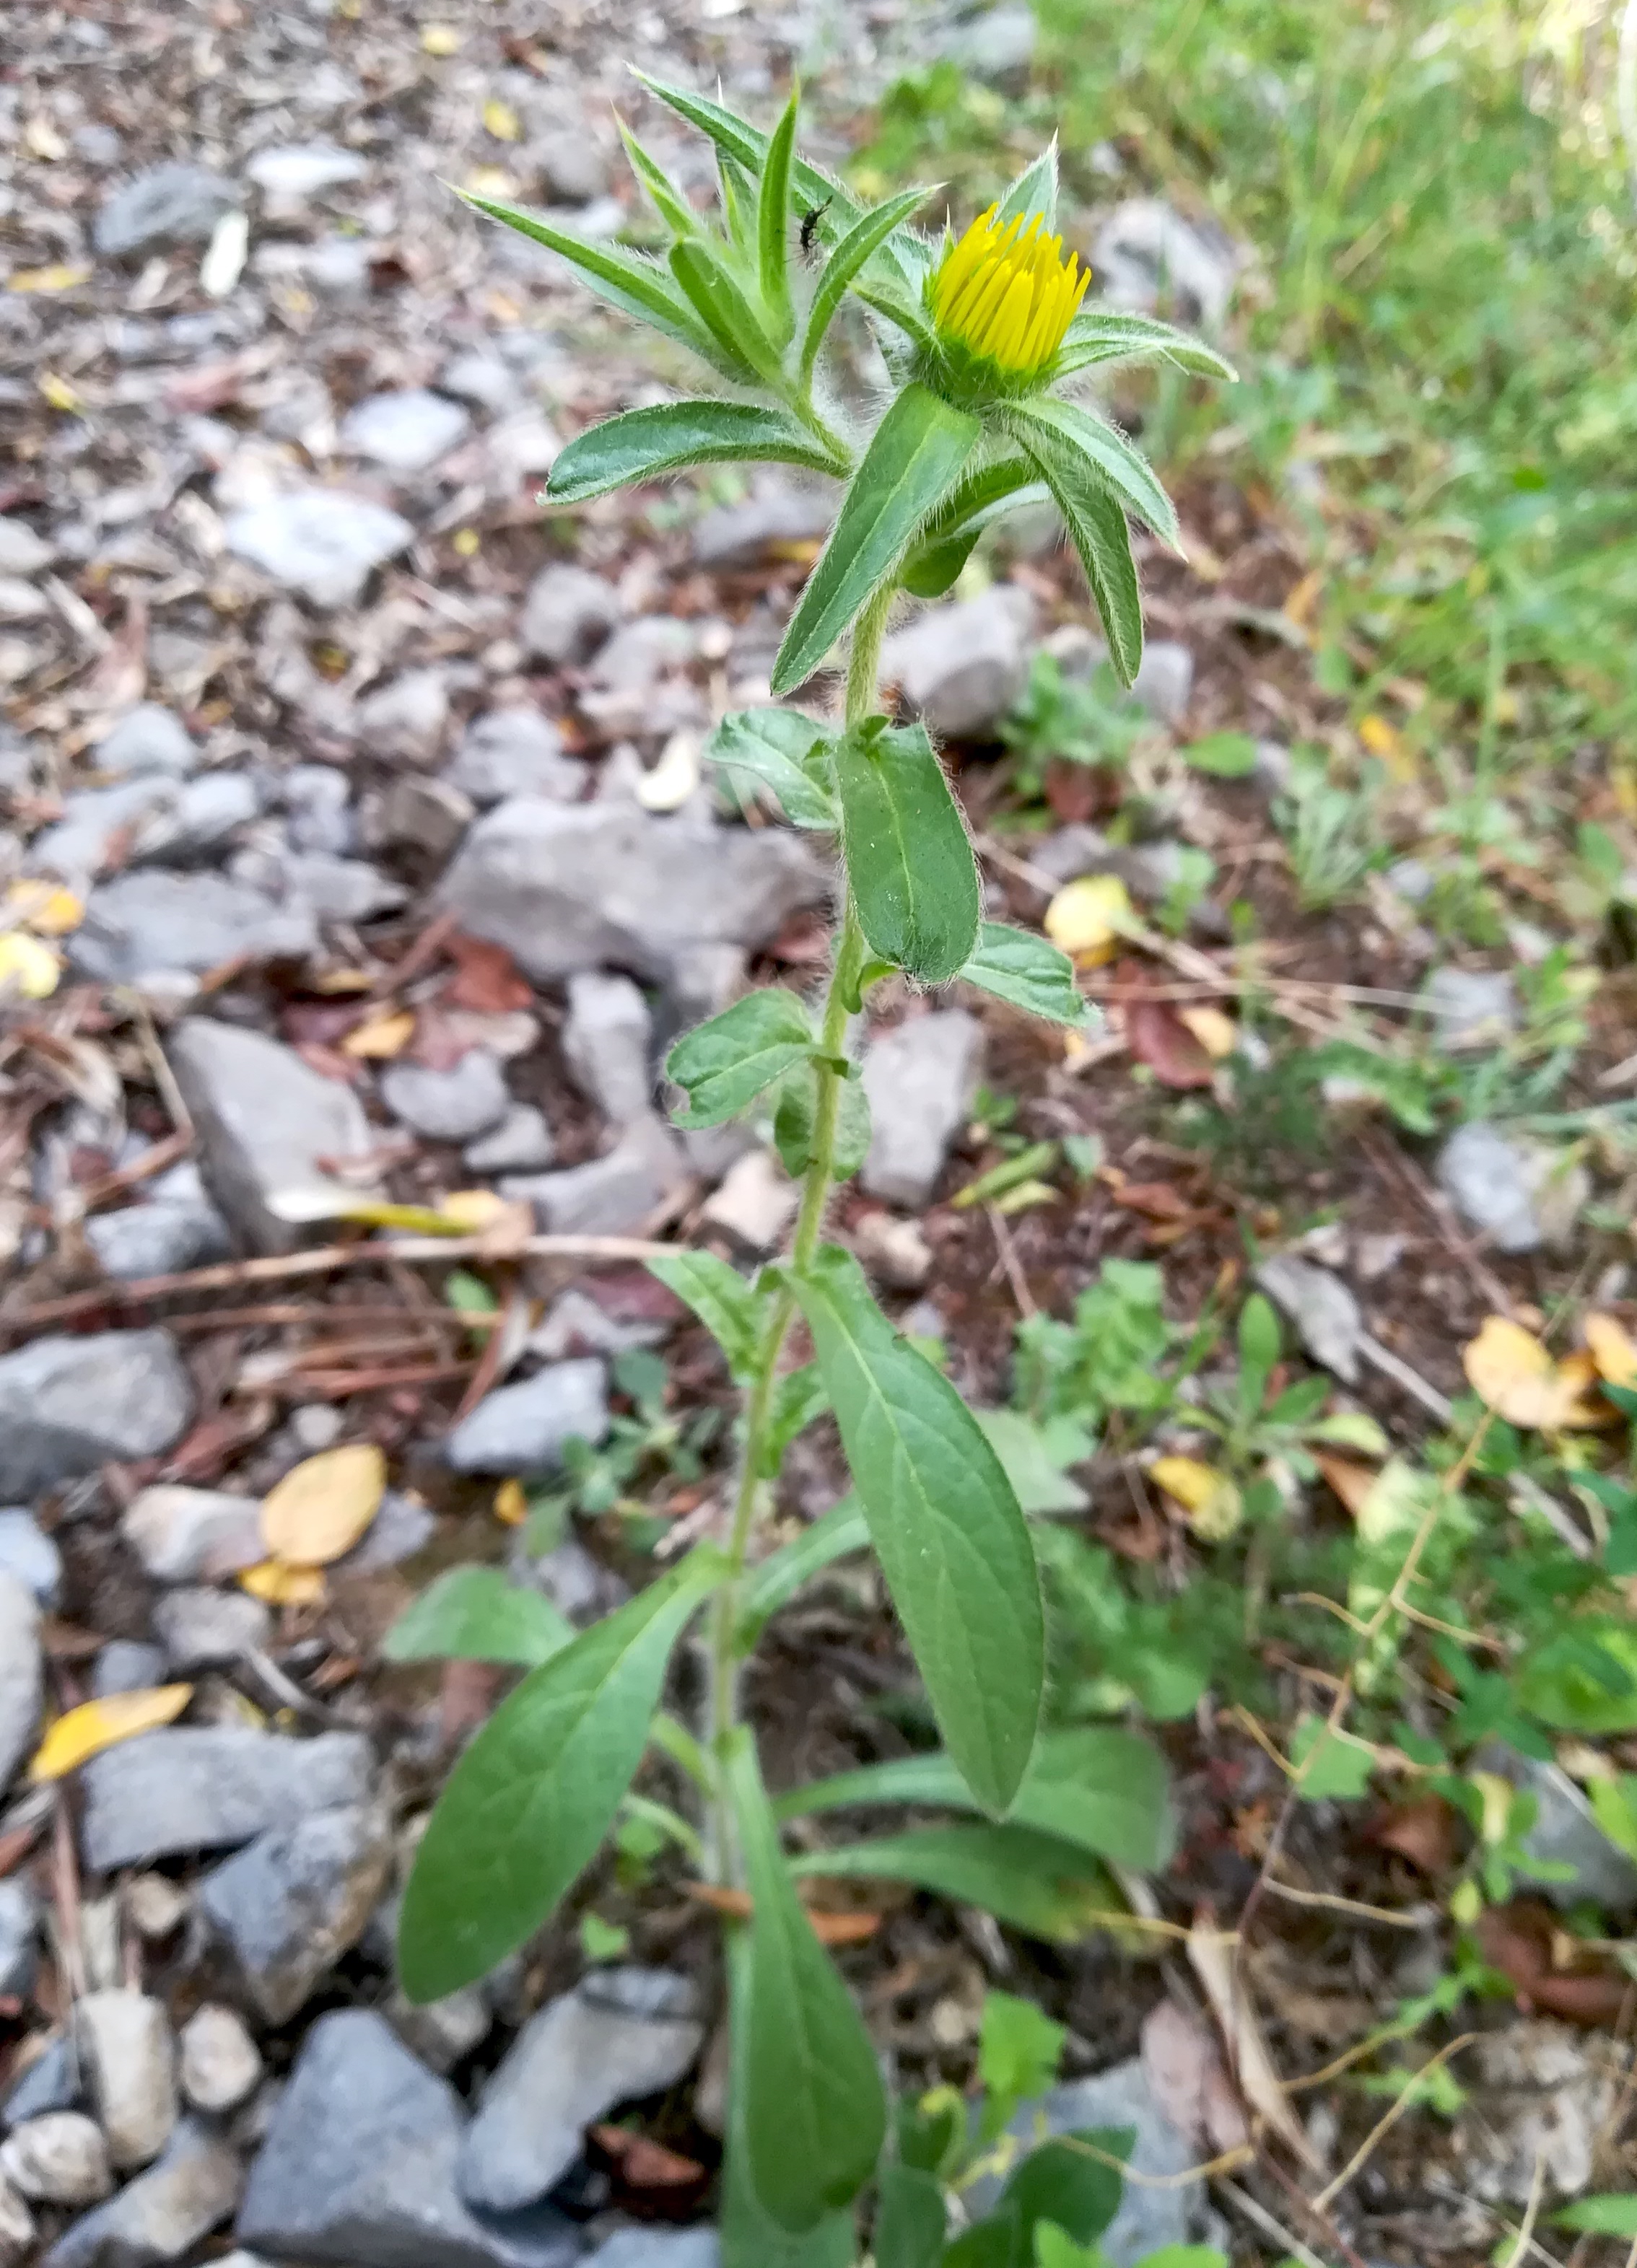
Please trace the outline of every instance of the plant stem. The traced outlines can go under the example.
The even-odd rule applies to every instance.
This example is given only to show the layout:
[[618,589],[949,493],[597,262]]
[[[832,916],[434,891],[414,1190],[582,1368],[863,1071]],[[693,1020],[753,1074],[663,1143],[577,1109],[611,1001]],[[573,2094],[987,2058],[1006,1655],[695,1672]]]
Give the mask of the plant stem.
[[[718,1778],[708,1838],[712,1871],[719,1880],[736,1882],[741,1869],[719,1771],[738,1720],[739,1620],[743,1572],[762,1497],[781,1360],[797,1303],[787,1283],[777,1292],[761,1337],[746,1406],[744,1445],[728,1543],[729,1573],[714,1595],[710,1631],[710,1746]],[[798,1273],[810,1264],[818,1245],[831,1187],[844,1076],[830,1066],[844,1056],[848,1020],[864,954],[864,940],[849,897],[837,939],[822,1015],[812,1148],[786,1267]],[[867,601],[853,630],[846,682],[844,723],[851,729],[873,713],[876,699],[881,652],[895,585],[889,581]]]

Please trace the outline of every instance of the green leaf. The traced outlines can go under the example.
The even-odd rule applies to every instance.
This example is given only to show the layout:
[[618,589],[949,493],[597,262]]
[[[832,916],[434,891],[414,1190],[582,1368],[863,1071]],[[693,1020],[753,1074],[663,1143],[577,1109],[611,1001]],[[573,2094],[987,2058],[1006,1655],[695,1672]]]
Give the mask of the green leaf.
[[675,237],[686,237],[699,233],[699,217],[687,198],[616,113],[615,119],[633,172],[643,184],[662,220]]
[[837,1559],[869,1548],[869,1528],[856,1495],[849,1494],[753,1570],[748,1580],[744,1605],[745,1619],[758,1629],[810,1581]]
[[791,337],[793,323],[788,276],[790,185],[800,93],[794,90],[769,141],[761,178],[757,207],[758,269],[762,299],[771,322],[773,338],[780,346]]
[[960,979],[1047,1021],[1080,1028],[1088,1020],[1088,1005],[1078,989],[1072,961],[1048,940],[1004,924],[984,923],[979,929],[977,948],[958,972]]
[[573,1627],[549,1598],[511,1582],[497,1567],[468,1565],[450,1568],[438,1577],[395,1624],[380,1644],[381,1655],[393,1661],[446,1658],[535,1666],[547,1660],[573,1638]]
[[1058,378],[1094,364],[1161,357],[1191,373],[1233,382],[1238,375],[1233,366],[1194,335],[1151,316],[1096,307],[1081,313],[1072,322],[1056,367]]
[[685,345],[719,372],[731,377],[743,372],[742,357],[726,357],[683,298],[653,262],[613,247],[583,241],[541,217],[508,203],[468,192],[460,193],[468,206],[557,253],[577,269],[589,289],[613,306]]
[[697,464],[732,461],[780,461],[832,474],[844,471],[815,439],[783,411],[738,402],[692,399],[630,411],[587,429],[563,448],[548,474],[546,493],[554,502],[576,503]]
[[1093,2242],[1110,2226],[1118,2210],[1124,2185],[1119,2171],[1075,2146],[1076,2140],[1089,2140],[1110,2155],[1128,2154],[1132,2138],[1129,2131],[1093,2130],[1082,2135],[1053,2137],[1029,2154],[1009,2179],[999,2205],[1000,2217],[1012,2220],[1021,2241],[1021,2260],[1028,2262],[1033,2250],[1036,2228],[1043,2222],[1059,2228],[1081,2244]]
[[874,1300],[858,1261],[837,1247],[826,1246],[794,1285],[833,1403],[847,1457],[887,1580],[953,1760],[982,1808],[1004,1814],[1016,1795],[1036,1743],[1044,1674],[1044,1637],[1038,1577],[1027,1525],[999,1461],[955,1388],[895,1331]]
[[978,936],[982,895],[976,863],[962,815],[924,725],[887,728],[873,718],[837,742],[834,757],[848,881],[862,932],[872,951],[926,983],[942,983],[962,968]]
[[[1011,1824],[1032,1828],[1093,1854],[1143,1871],[1165,1865],[1176,1842],[1162,1757],[1148,1742],[1119,1729],[1079,1726],[1043,1734],[1013,1807]],[[966,1811],[977,1808],[949,1756],[934,1752],[862,1768],[798,1788],[778,1800],[780,1816],[790,1817],[855,1805],[924,1804]]]
[[795,1864],[799,1874],[905,1881],[951,1901],[983,1909],[1014,1928],[1046,1941],[1072,1944],[1082,1940],[1091,1926],[1087,1915],[1107,1911],[1119,1902],[1107,1878],[1082,1852],[1052,1837],[1008,1823],[966,1821],[925,1826],[802,1856]]
[[791,1442],[829,1408],[828,1393],[816,1365],[809,1362],[779,1378],[775,1390],[772,1412],[770,1419],[763,1477],[776,1480]]
[[916,382],[898,394],[880,423],[845,494],[831,534],[799,601],[775,662],[771,690],[786,694],[813,674],[871,595],[895,570],[906,548],[962,468],[978,439],[980,423]]
[[[724,105],[633,69],[633,76],[660,100],[708,136],[718,149],[753,176],[759,175],[766,160],[769,136]],[[830,200],[837,228],[849,224],[859,210],[856,200],[838,179],[797,157],[793,165],[793,178],[798,190],[812,203]]]
[[1331,1730],[1324,1719],[1312,1714],[1301,1719],[1294,1728],[1290,1742],[1290,1761],[1301,1776],[1295,1785],[1301,1796],[1310,1802],[1328,1799],[1356,1800],[1367,1794],[1375,1760],[1374,1750],[1340,1729]]
[[831,738],[825,728],[795,710],[772,707],[730,713],[721,720],[703,752],[706,761],[751,774],[774,791],[787,819],[798,827],[830,831],[838,828],[839,816],[832,789],[828,752]]
[[653,1254],[646,1263],[650,1272],[694,1312],[722,1348],[735,1382],[748,1384],[756,1368],[763,1303],[756,1286],[715,1254],[680,1248]]
[[873,2238],[875,2268],[938,2268],[947,2229],[947,2213],[942,2187],[931,2173],[891,2162],[881,2169],[878,2184],[878,2201]]
[[793,992],[771,985],[747,995],[721,1013],[684,1035],[671,1049],[665,1065],[667,1076],[689,1094],[689,1107],[675,1122],[685,1129],[704,1128],[726,1121],[811,1053],[815,1040],[807,1013]]
[[716,1554],[697,1552],[617,1611],[586,1630],[529,1675],[483,1728],[455,1767],[420,1845],[404,1898],[398,1940],[404,1991],[418,2004],[439,1998],[484,1976],[541,1925],[597,1852],[642,1757],[673,1647],[704,1594],[718,1584],[722,1562]]
[[827,2219],[807,2235],[793,2236],[769,2219],[750,2186],[745,2130],[747,2102],[741,2078],[747,2068],[752,1998],[751,1983],[752,1947],[749,1929],[738,1926],[729,1929],[726,1947],[731,2061],[721,2220],[721,2268],[852,2268],[857,2257],[856,2220],[850,2205]]
[[955,581],[985,527],[1018,508],[1051,501],[1051,490],[1038,479],[1035,462],[1024,455],[1001,458],[962,476],[928,523],[905,560],[900,580],[913,595],[929,599],[941,596]]
[[1080,556],[1109,644],[1110,661],[1122,684],[1132,685],[1140,664],[1143,646],[1143,624],[1138,578],[1124,509],[1079,452],[1062,445],[1054,431],[1044,426],[1018,433],[1048,484]]
[[743,2060],[734,2072],[734,2087],[743,2105],[743,2133],[750,2185],[762,2208],[778,2227],[800,2235],[855,2198],[873,2172],[886,2132],[886,2102],[874,2049],[847,1988],[820,1944],[795,1891],[748,1733],[740,1734],[726,1770],[752,1910]]
[[[795,1179],[803,1175],[810,1166],[817,1105],[817,1071],[810,1062],[787,1074],[781,1085],[774,1120],[774,1142],[787,1172]],[[841,1086],[831,1178],[839,1183],[858,1172],[868,1152],[871,1138],[871,1121],[867,1097],[859,1079],[847,1079]]]
[[[1045,2092],[1055,2081],[1067,2034],[1066,2028],[1048,2018],[1032,2001],[992,1990],[985,1997],[981,2018],[978,2058],[979,2076],[987,2093],[1013,2105]],[[993,2124],[985,2117],[990,2139],[1012,2115],[1008,2109]]]
[[931,188],[909,189],[860,217],[836,246],[824,266],[810,307],[802,342],[800,367],[803,387],[808,383],[822,342],[849,287],[890,235],[934,192]]
[[1182,752],[1185,761],[1195,769],[1221,778],[1245,777],[1254,771],[1257,759],[1257,742],[1247,734],[1226,732],[1209,735],[1190,744]]
[[1111,424],[1077,404],[1042,396],[1012,405],[1007,416],[1014,436],[1047,471],[1042,452],[1073,452],[1137,519],[1174,549],[1180,547],[1176,513],[1168,495],[1147,460]]
[[[1001,1463],[1026,1514],[1045,1516],[1086,1510],[1090,1500],[1084,1488],[1066,1478],[1040,1425],[1019,1411],[997,1409],[973,1412],[977,1422]],[[1091,1444],[1088,1441],[1083,1454],[1089,1454]]]
[[714,246],[703,239],[688,239],[672,244],[667,256],[670,271],[726,363],[734,365],[741,380],[772,382],[778,377],[778,356],[746,297]]
[[1188,2245],[1168,2245],[1145,2256],[1137,2264],[1137,2268],[1229,2268],[1227,2256],[1215,2247]]
[[1281,1336],[1276,1311],[1265,1295],[1256,1292],[1245,1301],[1238,1320],[1237,1336],[1241,1369],[1237,1396],[1241,1412],[1248,1418],[1261,1410],[1268,1380],[1281,1355]]
[[1049,147],[1020,175],[999,202],[996,218],[1003,224],[1020,215],[1027,220],[1037,215],[1043,220],[1045,232],[1050,233],[1055,223],[1058,195],[1058,144],[1055,135]]
[[1605,2235],[1619,2237],[1637,2237],[1637,2194],[1617,2195],[1606,2194],[1582,2198],[1552,2215],[1555,2224],[1580,2233]]

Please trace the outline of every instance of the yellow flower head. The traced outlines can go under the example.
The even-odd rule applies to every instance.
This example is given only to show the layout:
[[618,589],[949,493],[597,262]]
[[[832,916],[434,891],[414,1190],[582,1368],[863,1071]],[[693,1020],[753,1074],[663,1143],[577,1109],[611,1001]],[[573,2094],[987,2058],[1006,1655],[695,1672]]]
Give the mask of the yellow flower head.
[[1048,235],[1041,216],[1001,223],[992,204],[948,250],[931,282],[929,306],[943,346],[985,365],[1012,386],[1026,384],[1049,371],[1089,284],[1089,271],[1081,269],[1074,254],[1063,258],[1061,236]]

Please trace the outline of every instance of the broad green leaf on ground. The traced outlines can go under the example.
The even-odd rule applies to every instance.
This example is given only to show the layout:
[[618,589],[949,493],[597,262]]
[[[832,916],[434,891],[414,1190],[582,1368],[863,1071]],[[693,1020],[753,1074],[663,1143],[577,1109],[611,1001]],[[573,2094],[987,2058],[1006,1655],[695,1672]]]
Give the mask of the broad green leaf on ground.
[[1558,1632],[1526,1654],[1515,1677],[1518,1697],[1526,1711],[1555,1730],[1592,1734],[1618,1734],[1637,1728],[1637,1630],[1611,1616],[1569,1616]]
[[1073,963],[1066,954],[1047,940],[1003,924],[984,922],[979,930],[977,946],[958,973],[960,979],[1047,1021],[1080,1028],[1088,1021],[1088,1005],[1076,983]]
[[1246,777],[1255,770],[1257,760],[1257,745],[1248,733],[1224,732],[1201,737],[1184,748],[1181,753],[1191,766],[1219,777],[1235,778]]
[[792,825],[833,832],[840,823],[828,753],[830,736],[824,727],[794,710],[770,707],[732,713],[723,718],[703,752],[705,759],[726,768],[748,772],[773,791]]
[[838,1247],[826,1246],[794,1285],[830,1393],[853,1477],[890,1590],[951,1756],[982,1808],[1000,1815],[1013,1803],[1035,1747],[1044,1676],[1044,1635],[1039,1583],[1029,1528],[999,1461],[955,1389],[892,1328],[874,1301],[858,1261]]
[[724,461],[780,461],[833,474],[841,468],[814,437],[782,410],[739,402],[704,400],[677,401],[633,410],[592,426],[565,446],[552,464],[545,488],[552,500],[570,504],[596,497],[630,482],[650,480],[691,466]]
[[[1158,1750],[1140,1736],[1116,1728],[1080,1726],[1043,1734],[1013,1808],[1011,1823],[1026,1826],[1118,1864],[1149,1871],[1165,1865],[1176,1844],[1164,1763]],[[780,1816],[790,1817],[853,1805],[923,1804],[966,1811],[977,1808],[949,1756],[933,1752],[861,1768],[793,1790],[778,1800]]]
[[764,1090],[807,1057],[815,1042],[806,1008],[792,991],[772,985],[746,995],[721,1013],[684,1035],[671,1049],[666,1063],[666,1075],[689,1094],[689,1108],[675,1122],[688,1130],[710,1127],[734,1116]]
[[1066,2028],[1050,2018],[1031,1999],[992,1990],[983,2003],[978,2046],[978,2074],[988,2098],[981,2127],[985,2139],[992,2139],[1011,2117],[1010,2107],[995,2115],[996,2104],[1011,2105],[1044,2093],[1055,2083],[1067,2036]]
[[894,568],[918,530],[959,474],[980,435],[978,421],[945,402],[920,383],[912,383],[898,394],[879,425],[843,499],[834,526],[790,622],[772,672],[772,691],[786,694],[812,675],[852,623],[866,600]]
[[[1090,1501],[1085,1490],[1066,1477],[1066,1465],[1086,1461],[1095,1445],[1083,1430],[1058,1420],[1042,1425],[1014,1410],[975,1410],[974,1415],[1002,1464],[1026,1515],[1046,1516],[1085,1510]],[[1066,1443],[1057,1440],[1059,1434],[1067,1434]]]
[[1121,682],[1129,687],[1136,677],[1143,651],[1143,622],[1136,569],[1124,508],[1095,468],[1049,424],[1018,424],[1014,432],[1046,480],[1081,561],[1109,644],[1110,661]]
[[856,1495],[850,1494],[752,1570],[747,1583],[744,1612],[747,1618],[758,1625],[787,1603],[809,1581],[839,1558],[868,1548],[870,1538],[868,1526]]
[[757,1767],[754,1744],[741,1735],[726,1767],[734,1821],[753,1907],[742,2058],[734,2075],[741,2104],[749,2183],[762,2208],[781,2228],[795,2235],[809,2232],[856,2196],[874,2170],[886,2132],[886,2102],[873,2047],[850,1993],[817,1938],[793,1886]]
[[721,1347],[734,1379],[745,1384],[754,1371],[763,1302],[756,1285],[714,1254],[679,1248],[650,1256],[647,1270],[694,1312]]
[[697,1552],[623,1608],[581,1633],[531,1673],[483,1727],[458,1763],[421,1842],[403,1901],[398,1945],[402,1981],[411,2000],[424,2004],[483,1977],[543,1922],[600,1847],[640,1761],[674,1645],[703,1597],[719,1581],[721,1562],[715,1554]]
[[873,2242],[875,2268],[938,2268],[947,2229],[947,2213],[942,2186],[932,2174],[895,2162],[882,2167],[880,2176]]
[[1074,1847],[1033,1830],[966,1820],[922,1827],[802,1855],[795,1864],[798,1874],[896,1881],[912,1884],[953,1902],[982,1908],[1012,1927],[1049,1941],[1068,1944],[1082,1940],[1091,1926],[1085,1917],[1117,1908],[1118,1899],[1105,1874]]
[[574,1638],[573,1625],[544,1595],[511,1582],[498,1569],[481,1565],[449,1568],[429,1586],[387,1633],[380,1649],[386,1659],[402,1660],[442,1658],[518,1664],[533,1668],[550,1659]]
[[810,376],[824,338],[847,289],[896,227],[907,220],[933,191],[913,188],[861,216],[836,246],[826,262],[813,298],[803,337],[800,366],[804,380]]
[[1355,1800],[1367,1794],[1376,1759],[1374,1750],[1341,1729],[1331,1729],[1324,1718],[1310,1714],[1298,1721],[1290,1740],[1290,1761],[1299,1776],[1294,1784],[1302,1798],[1314,1801],[1327,1799]]
[[1581,2233],[1637,2238],[1637,2194],[1616,2195],[1610,2194],[1584,2197],[1552,2215],[1556,2225]]
[[751,2011],[751,1933],[746,1926],[730,1928],[726,1948],[728,1986],[731,2070],[727,2111],[728,2132],[724,2169],[720,2235],[721,2268],[852,2268],[857,2257],[856,2217],[850,2205],[830,2216],[807,2235],[793,2235],[771,2221],[757,2201],[749,2183],[745,2135],[745,2092],[738,2079],[747,2067],[748,2020]]
[[842,814],[842,839],[848,880],[860,925],[872,952],[926,983],[941,983],[962,970],[978,937],[982,893],[974,856],[961,814],[924,725],[889,728],[876,718],[837,741],[833,756]]
[[[781,1081],[774,1118],[773,1138],[786,1172],[798,1180],[807,1172],[811,1162],[819,1080],[816,1067],[810,1063],[797,1066]],[[831,1172],[833,1181],[844,1182],[858,1171],[867,1155],[871,1139],[871,1119],[867,1097],[859,1079],[851,1078],[841,1082]]]

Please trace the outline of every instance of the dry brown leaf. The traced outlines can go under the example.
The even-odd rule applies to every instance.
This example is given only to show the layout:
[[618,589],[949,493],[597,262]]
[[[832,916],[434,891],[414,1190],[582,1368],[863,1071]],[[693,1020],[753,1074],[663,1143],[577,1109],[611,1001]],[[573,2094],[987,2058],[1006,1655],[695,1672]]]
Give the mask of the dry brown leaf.
[[1452,1806],[1440,1795],[1429,1794],[1393,1807],[1371,1831],[1371,1839],[1380,1847],[1397,1852],[1426,1874],[1438,1876],[1452,1868],[1456,1857],[1456,1815]]
[[1222,2153],[1247,2145],[1250,2136],[1243,2111],[1224,2067],[1219,2041],[1200,2019],[1169,1999],[1160,2002],[1142,2025],[1141,2061],[1154,2098],[1174,2127],[1197,2149]]
[[[866,1941],[881,1929],[882,1916],[869,1912],[836,1912],[804,1907],[806,1916],[821,1944],[836,1947]],[[695,1881],[687,1886],[688,1896],[723,1915],[734,1919],[748,1919],[753,1913],[753,1903],[748,1891]]]
[[1377,1469],[1331,1453],[1314,1451],[1314,1461],[1323,1477],[1352,1517],[1358,1518],[1361,1507],[1380,1476]]
[[707,2169],[698,2161],[667,2148],[650,2138],[607,2122],[588,2128],[588,2139],[619,2167],[621,2180],[632,2190],[671,2190],[693,2187],[708,2180]]
[[440,994],[446,1005],[486,1012],[507,1012],[533,1006],[534,991],[504,946],[456,932],[447,938],[445,950],[456,965],[455,973]]
[[311,1569],[331,1564],[358,1543],[377,1513],[386,1485],[387,1471],[383,1452],[374,1444],[351,1444],[321,1453],[300,1462],[277,1484],[262,1503],[260,1526],[270,1557],[293,1568]]
[[31,1764],[30,1778],[37,1783],[59,1779],[107,1748],[133,1736],[171,1723],[187,1705],[195,1690],[188,1683],[122,1693],[89,1701],[69,1711],[50,1727]]
[[1237,1973],[1233,1949],[1207,1916],[1200,1918],[1190,1932],[1187,1946],[1190,1962],[1205,1989],[1227,2048],[1228,2065],[1248,2108],[1263,2119],[1307,2168],[1320,2171],[1318,2161],[1278,2078],[1242,1976]]

